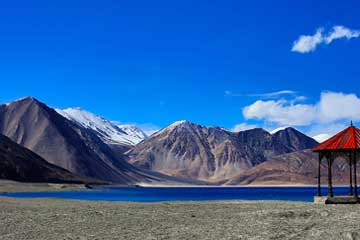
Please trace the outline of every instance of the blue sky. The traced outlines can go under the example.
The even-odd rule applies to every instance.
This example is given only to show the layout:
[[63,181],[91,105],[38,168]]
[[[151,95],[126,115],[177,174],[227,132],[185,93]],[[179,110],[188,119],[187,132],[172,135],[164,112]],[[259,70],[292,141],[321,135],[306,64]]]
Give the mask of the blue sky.
[[[125,1],[35,1],[8,1],[3,3],[0,12],[0,75],[2,91],[0,102],[6,102],[25,96],[33,96],[53,107],[80,107],[113,120],[158,126],[163,127],[177,120],[186,119],[200,124],[222,126],[230,129],[237,125],[241,128],[256,126],[272,129],[288,125],[292,125],[310,134],[331,133],[348,124],[350,118],[359,122],[357,101],[360,96],[360,65],[359,61],[360,41],[356,34],[360,26],[360,2],[347,0],[346,4],[337,1],[286,1]],[[340,105],[350,101],[350,108],[337,110],[338,116],[327,116],[318,106],[332,103],[332,98],[324,103],[320,99],[322,93],[324,102],[329,97],[341,98]],[[351,32],[329,42],[330,35],[335,32],[333,26],[342,26]],[[300,43],[313,45],[312,47],[301,45],[302,51],[292,51],[294,44],[303,35],[307,35],[312,42],[306,41]],[[261,114],[254,111],[254,103],[260,101]],[[292,115],[279,120],[276,114],[285,115],[283,111]],[[293,121],[305,115],[314,115],[303,121]],[[285,90],[292,93],[265,95],[267,94]],[[315,39],[317,31],[322,33],[320,41]]]

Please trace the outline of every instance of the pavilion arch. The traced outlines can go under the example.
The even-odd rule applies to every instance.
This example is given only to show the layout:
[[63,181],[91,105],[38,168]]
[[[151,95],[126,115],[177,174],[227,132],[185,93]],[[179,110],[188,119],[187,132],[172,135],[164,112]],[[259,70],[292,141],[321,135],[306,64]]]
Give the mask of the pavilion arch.
[[318,189],[317,196],[321,197],[321,176],[320,167],[322,162],[326,161],[328,169],[328,197],[334,197],[333,191],[332,178],[332,167],[334,162],[336,158],[341,158],[345,159],[349,166],[349,195],[354,197],[357,202],[358,198],[357,173],[356,164],[357,160],[360,156],[360,129],[355,127],[351,123],[350,127],[349,127],[312,149],[312,151],[319,153],[318,168]]

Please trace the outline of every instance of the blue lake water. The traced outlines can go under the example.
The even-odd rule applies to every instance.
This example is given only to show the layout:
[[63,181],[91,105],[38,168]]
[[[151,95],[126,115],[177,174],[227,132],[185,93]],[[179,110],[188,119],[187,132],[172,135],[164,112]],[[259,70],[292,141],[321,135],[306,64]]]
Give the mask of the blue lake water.
[[[0,193],[0,196],[14,197],[19,198],[58,198],[79,200],[118,201],[145,202],[178,201],[192,201],[215,200],[279,200],[312,202],[317,190],[317,187],[223,187],[225,188],[217,187],[205,188],[201,187],[193,188],[186,187],[180,188],[159,188],[153,187],[149,188],[135,187],[122,187],[118,188],[106,188],[93,190],[73,191],[45,192],[33,192],[11,193]],[[334,195],[347,195],[349,191],[349,187],[334,187]],[[327,189],[323,187],[322,192],[323,195],[327,194]]]

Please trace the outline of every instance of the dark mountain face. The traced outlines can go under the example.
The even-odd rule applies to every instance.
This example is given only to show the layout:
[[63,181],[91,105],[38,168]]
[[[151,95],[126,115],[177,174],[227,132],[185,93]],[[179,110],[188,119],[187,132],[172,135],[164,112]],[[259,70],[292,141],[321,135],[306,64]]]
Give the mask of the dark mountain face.
[[307,136],[293,128],[288,128],[279,131],[271,135],[271,134],[264,130],[259,128],[245,131],[237,133],[238,135],[238,140],[240,145],[248,149],[248,151],[253,153],[252,157],[255,161],[255,165],[265,161],[269,158],[277,155],[312,148],[318,144],[315,140]]
[[64,169],[49,163],[36,154],[12,141],[8,138],[0,134],[0,178],[18,181],[31,182],[41,182],[64,183],[81,183],[97,181],[86,178],[77,176]]
[[196,179],[212,181],[221,181],[235,176],[265,161],[271,157],[282,154],[310,148],[316,145],[316,141],[299,132],[294,129],[287,129],[280,131],[273,135],[262,129],[254,129],[236,133],[233,133],[217,127],[205,127],[185,121],[175,123],[155,134],[150,138],[135,146],[128,154],[131,163],[139,167],[158,171],[177,176],[182,176]]
[[143,172],[127,163],[123,154],[115,153],[90,129],[86,129],[70,121],[59,114],[51,108],[33,98],[25,98],[0,107],[0,133],[4,134],[17,143],[33,151],[51,163],[66,169],[75,174],[112,182],[128,184],[128,183],[145,182],[154,180],[151,174]]
[[281,143],[289,149],[289,152],[312,148],[318,144],[318,142],[314,140],[314,139],[307,136],[293,128],[287,128],[285,129],[277,132],[273,134],[273,139],[277,142]]

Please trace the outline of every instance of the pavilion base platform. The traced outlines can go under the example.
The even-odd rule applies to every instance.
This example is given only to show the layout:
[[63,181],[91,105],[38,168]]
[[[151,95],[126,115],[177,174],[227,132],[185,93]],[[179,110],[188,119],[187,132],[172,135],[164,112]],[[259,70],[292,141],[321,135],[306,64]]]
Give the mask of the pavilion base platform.
[[314,203],[319,204],[360,204],[360,198],[356,198],[353,196],[338,196],[334,197],[322,196],[321,197],[315,196],[314,199]]

